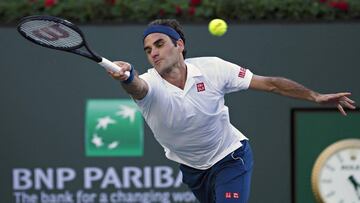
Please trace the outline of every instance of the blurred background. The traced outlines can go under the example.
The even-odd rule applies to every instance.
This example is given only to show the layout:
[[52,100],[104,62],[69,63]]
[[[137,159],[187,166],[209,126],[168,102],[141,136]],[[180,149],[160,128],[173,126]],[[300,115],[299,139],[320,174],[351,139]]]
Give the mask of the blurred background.
[[[359,50],[360,44],[360,0],[178,0],[0,0],[0,91],[1,95],[0,104],[0,201],[21,203],[40,202],[103,202],[196,202],[193,196],[181,182],[178,166],[165,158],[163,150],[155,140],[149,128],[139,115],[136,130],[128,133],[128,137],[137,137],[137,153],[129,155],[106,153],[95,153],[98,149],[92,145],[89,122],[93,113],[109,112],[107,103],[132,105],[130,97],[123,91],[117,81],[112,80],[102,68],[90,60],[71,54],[43,48],[33,44],[20,36],[16,30],[18,19],[30,15],[51,15],[61,17],[78,24],[92,48],[110,60],[124,60],[132,63],[141,74],[149,68],[142,46],[142,33],[148,22],[158,18],[177,18],[183,26],[186,38],[187,57],[216,56],[240,65],[259,75],[278,76],[290,78],[322,93],[349,91],[353,100],[360,102],[359,68],[360,64]],[[322,151],[331,144],[346,138],[360,139],[359,110],[348,111],[349,115],[343,118],[334,108],[255,91],[244,91],[226,95],[226,103],[229,107],[232,124],[251,140],[255,162],[251,192],[250,203],[287,203],[291,202],[304,203],[316,202],[311,185],[312,166]],[[215,37],[208,32],[208,23],[215,18],[224,19],[228,24],[228,31],[221,37]],[[325,122],[312,121],[300,126],[299,121],[307,121],[311,118],[331,119]],[[314,122],[317,127],[316,133],[310,130],[303,135],[299,128],[312,129]],[[328,133],[329,126],[335,134],[331,139],[323,139]],[[360,167],[352,172],[360,181]],[[100,107],[92,108],[92,102],[100,102]],[[360,157],[353,163],[360,166]],[[304,153],[309,150],[313,152],[311,156]],[[360,202],[356,198],[349,203]],[[304,113],[309,116],[298,117]]]

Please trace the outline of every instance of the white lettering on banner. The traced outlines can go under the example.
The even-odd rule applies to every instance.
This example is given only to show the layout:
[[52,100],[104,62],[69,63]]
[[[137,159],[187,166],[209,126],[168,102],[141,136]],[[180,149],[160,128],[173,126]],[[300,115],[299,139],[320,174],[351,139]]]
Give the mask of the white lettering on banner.
[[[136,188],[143,188],[143,184],[142,184],[140,179],[142,175],[142,170],[136,167],[124,167],[123,172],[123,178],[124,188],[128,188],[131,186],[131,182],[133,183]],[[150,177],[151,179],[151,174]]]
[[31,171],[28,169],[20,168],[18,169],[13,169],[13,188],[16,190],[25,190],[30,189],[33,185],[33,184],[31,180]]
[[[85,167],[83,170],[83,185],[84,189],[127,189],[134,188],[138,189],[153,188],[165,189],[168,188],[179,188],[182,183],[182,174],[179,172],[175,173],[173,168],[169,166],[146,166],[142,168],[133,166],[125,166],[118,170],[114,167],[109,167],[105,169],[97,167]],[[77,172],[74,169],[61,167],[62,168],[44,168],[46,169],[38,168],[31,169],[23,168],[14,168],[12,172],[13,184],[13,189],[18,191],[21,190],[44,190],[42,189],[51,190],[59,190],[66,189],[67,184],[76,181]]]
[[180,187],[182,183],[182,179],[183,177],[181,172],[179,172],[177,176],[175,181],[174,186],[176,188]]
[[76,175],[76,173],[74,169],[66,168],[57,168],[57,174],[56,172],[57,180],[57,189],[64,189],[64,183],[70,181],[74,179]]
[[92,182],[100,180],[103,175],[103,172],[101,168],[93,167],[86,167],[84,170],[84,188],[87,189],[92,188]]
[[155,167],[155,187],[158,188],[165,188],[169,187],[173,184],[174,180],[171,175],[172,175],[172,168],[168,167]]
[[54,184],[53,179],[54,181],[54,175],[53,177],[54,170],[51,168],[46,169],[46,174],[45,171],[39,168],[35,168],[34,171],[34,180],[35,186],[33,187],[38,190],[42,188],[42,184],[44,184],[45,185],[47,189],[52,189],[54,188]]
[[44,192],[41,192],[40,195],[41,202],[46,203],[74,203],[73,196],[73,194],[68,191],[63,192],[65,193],[57,194],[48,194]]
[[[65,182],[70,182],[76,177],[76,173],[74,169],[68,168],[56,168],[55,170],[50,168],[46,169],[46,173],[42,168],[35,168],[33,174],[30,169],[18,168],[13,170],[13,186],[14,190],[24,190],[32,189],[40,190],[44,188],[49,189],[65,189]],[[55,187],[54,180],[54,172],[56,175],[56,185]]]
[[23,192],[16,192],[14,193],[15,199],[15,203],[20,203],[24,202],[29,203],[37,203],[38,201],[38,196],[35,194],[27,194]]
[[192,203],[197,201],[195,197],[190,191],[184,192],[171,192],[167,191],[163,192],[151,190],[139,192],[126,192],[119,190],[115,192],[105,193],[107,192],[102,192],[98,193],[94,192],[86,192],[82,190],[79,190],[71,192],[67,190],[63,192],[53,192],[49,193],[44,191],[40,191],[36,193],[14,192],[15,203],[125,203],[174,203],[178,202],[187,203],[185,202]]
[[154,202],[169,203],[171,202],[170,197],[170,192],[155,192],[151,190],[152,191],[146,192],[125,192],[119,191],[112,193],[110,193],[109,198],[109,202],[114,203],[119,203],[128,202],[126,203],[137,202],[145,203]]
[[144,188],[150,188],[152,187],[151,180],[152,180],[151,177],[151,167],[144,167]]
[[114,168],[113,167],[109,167],[106,172],[103,180],[101,184],[101,188],[107,188],[110,186],[108,185],[112,185],[116,188],[120,188],[121,186],[120,180]]
[[182,180],[182,174],[179,172],[176,176],[172,168],[168,166],[156,166],[152,168],[150,167],[145,167],[142,169],[138,167],[128,166],[122,168],[122,176],[119,176],[115,168],[114,167],[110,167],[105,170],[97,167],[88,167],[84,168],[84,189],[94,189],[94,184],[99,183],[101,189],[105,189],[111,187],[118,189],[125,188],[123,189],[134,187],[138,189],[155,187],[153,188],[168,188],[173,187],[177,188],[181,186]]
[[79,190],[78,192],[77,190],[76,197],[76,202],[79,203],[83,203],[81,202],[88,203],[95,203],[96,201],[97,194],[95,193],[86,193],[81,190]]
[[191,192],[175,192],[173,193],[172,194],[172,198],[174,202],[191,202],[196,201],[196,199],[193,193]]

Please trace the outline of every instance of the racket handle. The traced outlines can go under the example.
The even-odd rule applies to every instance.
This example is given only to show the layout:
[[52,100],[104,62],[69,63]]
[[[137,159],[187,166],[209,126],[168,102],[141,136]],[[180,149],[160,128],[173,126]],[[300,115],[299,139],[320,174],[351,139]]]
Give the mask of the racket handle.
[[[118,72],[122,69],[120,67],[107,59],[103,57],[102,56],[102,61],[98,63],[98,64],[102,66],[108,71],[114,72]],[[130,76],[130,72],[128,71],[126,71],[125,74],[128,78]]]

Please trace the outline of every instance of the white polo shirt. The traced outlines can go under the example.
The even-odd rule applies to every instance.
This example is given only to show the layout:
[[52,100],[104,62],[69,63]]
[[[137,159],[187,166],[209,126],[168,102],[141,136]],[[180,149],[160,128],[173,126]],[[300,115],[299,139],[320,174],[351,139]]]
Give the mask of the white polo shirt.
[[147,123],[151,129],[156,139],[164,148],[166,157],[171,160],[184,164],[197,169],[207,169],[233,151],[241,146],[240,140],[248,139],[230,123],[228,107],[224,105],[224,96],[226,93],[248,89],[253,74],[250,71],[239,66],[216,57],[187,58],[185,61],[187,68],[187,79],[183,90],[171,84],[162,78],[154,68],[150,69],[139,77],[146,81],[149,87],[147,95],[142,99],[136,101]]

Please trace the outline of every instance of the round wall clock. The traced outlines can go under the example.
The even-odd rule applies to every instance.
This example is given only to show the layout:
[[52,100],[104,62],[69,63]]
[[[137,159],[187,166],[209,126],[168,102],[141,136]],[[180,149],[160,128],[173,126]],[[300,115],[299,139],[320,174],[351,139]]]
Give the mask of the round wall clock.
[[312,188],[317,201],[320,203],[360,203],[360,139],[345,139],[336,142],[328,146],[318,157],[313,167],[311,180],[312,184]]

